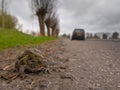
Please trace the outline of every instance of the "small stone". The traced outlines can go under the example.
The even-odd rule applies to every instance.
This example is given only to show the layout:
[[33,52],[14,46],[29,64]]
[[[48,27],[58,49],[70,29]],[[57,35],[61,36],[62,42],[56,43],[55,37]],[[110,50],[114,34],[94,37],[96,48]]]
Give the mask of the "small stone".
[[60,69],[67,69],[67,66],[60,66]]
[[31,79],[27,79],[24,81],[28,84],[31,84],[32,80]]
[[88,90],[101,90],[97,88],[93,88],[89,87]]
[[63,79],[67,79],[74,80],[74,77],[72,75],[68,74],[61,74],[60,78]]
[[120,88],[120,82],[117,87]]
[[48,84],[48,82],[44,80],[39,82],[39,87],[42,88],[46,88]]
[[84,77],[80,77],[80,79],[84,79]]
[[100,84],[96,84],[97,88],[98,87],[102,86]]

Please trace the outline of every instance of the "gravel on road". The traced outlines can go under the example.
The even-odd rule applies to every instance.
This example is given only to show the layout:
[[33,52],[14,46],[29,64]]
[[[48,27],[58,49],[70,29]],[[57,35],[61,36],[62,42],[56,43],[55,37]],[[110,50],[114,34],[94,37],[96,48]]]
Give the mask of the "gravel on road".
[[[10,82],[6,81],[0,79],[0,90],[120,90],[120,42],[118,41],[94,40],[90,40],[80,41],[74,40],[72,41],[68,39],[63,38],[54,42],[42,45],[43,46],[36,46],[37,49],[41,50],[44,54],[50,61],[50,67],[51,73],[49,74],[29,74],[27,78],[23,79],[18,78]],[[18,49],[12,49],[3,51],[5,52],[0,52],[0,73],[3,73],[2,67],[6,66],[5,65],[13,63],[16,56],[24,49]]]

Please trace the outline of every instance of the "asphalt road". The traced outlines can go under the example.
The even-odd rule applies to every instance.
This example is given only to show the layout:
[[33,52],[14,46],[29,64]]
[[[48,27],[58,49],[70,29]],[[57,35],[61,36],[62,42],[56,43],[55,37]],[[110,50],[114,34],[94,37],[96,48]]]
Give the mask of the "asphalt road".
[[69,65],[70,72],[73,76],[75,78],[74,83],[72,81],[71,83],[66,81],[62,83],[62,88],[59,90],[120,90],[120,42],[118,41],[99,40],[95,40],[77,41],[73,41],[66,39],[64,39],[64,46],[66,49],[66,53],[65,51],[64,56],[68,57],[70,61],[69,61],[68,65]]
[[[50,68],[50,74],[30,74],[24,79],[20,79],[19,77],[16,79],[9,82],[4,80],[0,79],[0,90],[120,90],[120,41],[116,41],[100,40],[90,40],[80,41],[74,40],[72,41],[68,39],[63,38],[55,42],[47,43],[45,45],[34,47],[40,50],[45,54],[47,54],[47,58],[49,58],[50,62],[49,64]],[[24,51],[24,49],[14,48],[9,50],[9,49],[4,51],[0,53],[0,74],[4,72],[5,71],[1,68],[3,67],[10,64],[14,64],[15,62],[14,58],[15,59],[19,54],[19,53]]]

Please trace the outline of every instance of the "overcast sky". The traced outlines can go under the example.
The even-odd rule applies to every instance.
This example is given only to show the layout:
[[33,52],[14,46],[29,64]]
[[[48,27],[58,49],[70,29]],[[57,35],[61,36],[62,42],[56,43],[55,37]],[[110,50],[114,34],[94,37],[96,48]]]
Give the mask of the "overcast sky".
[[[57,5],[58,11],[57,11],[59,16],[60,24],[61,34],[64,33],[70,33],[72,32],[74,28],[82,28],[86,30],[88,32],[108,32],[119,31],[120,33],[120,0],[59,0]],[[8,2],[10,1],[10,4],[8,5],[9,9],[8,11],[12,14],[16,16],[21,24],[23,25],[23,29],[26,30],[33,30],[38,31],[39,29],[37,21],[33,17],[31,13],[30,7],[28,1],[30,0],[7,0]]]

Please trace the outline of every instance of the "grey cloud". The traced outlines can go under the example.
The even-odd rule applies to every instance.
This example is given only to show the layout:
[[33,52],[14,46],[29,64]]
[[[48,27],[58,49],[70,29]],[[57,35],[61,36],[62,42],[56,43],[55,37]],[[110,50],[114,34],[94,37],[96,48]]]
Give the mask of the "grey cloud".
[[[87,29],[87,31],[115,31],[115,30],[119,31],[120,23],[120,12],[119,8],[120,2],[119,0],[110,0],[112,1],[108,0],[69,0],[65,1],[62,1],[61,9],[62,8],[68,11],[67,12],[67,13],[70,12],[74,13],[72,17],[70,19],[69,16],[66,16],[66,20],[72,19],[71,20],[74,22],[69,25],[72,25],[74,27],[81,27]],[[66,27],[68,26],[66,23]],[[71,28],[69,27],[68,27],[69,29]],[[66,29],[65,27],[64,31]],[[64,15],[66,15],[65,13]]]
[[[58,12],[60,23],[61,33],[66,33],[64,32],[70,33],[72,32],[74,28],[83,28],[87,31],[89,32],[90,31],[94,32],[99,31],[99,32],[106,31],[111,32],[115,31],[119,31],[120,33],[120,10],[119,6],[120,4],[120,0],[58,0],[57,8],[58,8],[57,12]],[[32,29],[32,25],[31,27],[33,21],[31,15],[32,15],[30,7],[28,2],[30,1],[28,0],[10,0],[9,8],[8,11],[12,14],[19,18],[19,20],[23,25],[25,30],[26,29]]]
[[11,2],[9,6],[8,5],[9,9],[8,7],[10,13],[18,17],[20,17],[25,20],[30,21],[31,19],[31,15],[32,15],[28,1],[24,0],[19,0],[21,1],[17,0],[11,0]]

